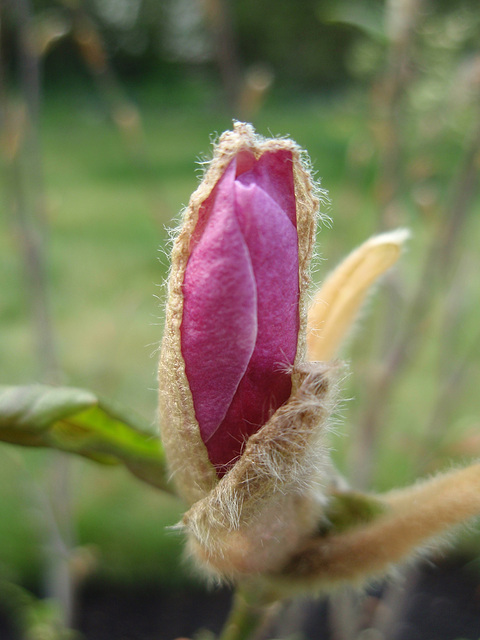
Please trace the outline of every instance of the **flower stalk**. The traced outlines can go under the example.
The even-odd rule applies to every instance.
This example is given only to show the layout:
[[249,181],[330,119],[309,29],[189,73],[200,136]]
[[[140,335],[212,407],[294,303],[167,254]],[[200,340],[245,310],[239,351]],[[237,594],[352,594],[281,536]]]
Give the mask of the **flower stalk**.
[[232,607],[218,640],[254,640],[272,617],[277,613],[279,603],[270,601],[264,598],[264,594],[258,588],[253,588],[252,585],[245,585],[237,588],[234,594]]

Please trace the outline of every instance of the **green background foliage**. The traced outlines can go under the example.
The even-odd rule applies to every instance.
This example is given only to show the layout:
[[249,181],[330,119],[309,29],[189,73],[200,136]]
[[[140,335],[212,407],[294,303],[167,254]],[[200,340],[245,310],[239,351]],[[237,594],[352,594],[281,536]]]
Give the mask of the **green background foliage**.
[[[134,412],[156,432],[156,355],[162,332],[163,284],[168,271],[169,233],[195,186],[201,169],[195,161],[209,155],[211,138],[230,126],[232,111],[228,110],[205,25],[195,22],[200,44],[193,59],[179,43],[188,31],[186,27],[173,45],[165,33],[165,14],[174,2],[139,1],[137,18],[128,29],[108,19],[110,3],[97,1],[87,7],[105,41],[117,85],[113,96],[86,66],[69,36],[58,40],[43,59],[44,89],[40,126],[47,209],[47,283],[63,385],[85,388]],[[380,18],[384,3],[366,2],[360,20],[342,4],[328,14],[329,2],[231,2],[241,72],[259,63],[272,74],[273,84],[248,116],[262,135],[290,135],[310,153],[315,171],[330,194],[332,226],[321,228],[314,281],[318,282],[350,250],[379,229],[409,226],[413,237],[399,266],[383,282],[342,354],[350,362],[351,374],[344,382],[344,402],[333,439],[334,454],[344,475],[355,477],[359,458],[351,452],[372,402],[372,389],[387,360],[388,347],[409,323],[409,305],[417,289],[431,242],[446,226],[445,208],[455,196],[455,184],[478,121],[479,88],[467,76],[478,55],[479,20],[471,3],[429,5],[415,35],[415,62],[406,61],[411,73],[398,100],[400,170],[396,195],[387,208],[383,203],[385,155],[390,133],[384,128],[386,105],[378,97],[383,76],[388,75],[389,41]],[[379,491],[410,482],[418,476],[480,454],[478,399],[480,348],[478,324],[480,217],[478,195],[471,206],[447,270],[425,279],[423,292],[429,307],[412,326],[413,355],[389,397],[374,444],[375,465],[369,485]],[[179,560],[181,538],[164,528],[179,520],[182,505],[131,477],[124,469],[98,467],[90,461],[75,459],[71,472],[72,511],[79,549],[91,549],[97,575],[126,580],[153,578],[177,584],[191,574]],[[41,486],[48,477],[53,454],[0,447],[0,567],[14,580],[39,581],[47,525]],[[26,285],[18,222],[9,204],[11,184],[6,179],[0,224],[0,384],[31,384],[41,380],[32,328],[31,293]],[[141,131],[132,142],[128,129],[115,126],[110,100],[134,105],[141,117]],[[17,67],[8,21],[3,26],[5,61],[13,103],[18,99]],[[35,2],[37,20],[70,16],[63,3]],[[2,167],[8,177],[8,161],[4,156]]]

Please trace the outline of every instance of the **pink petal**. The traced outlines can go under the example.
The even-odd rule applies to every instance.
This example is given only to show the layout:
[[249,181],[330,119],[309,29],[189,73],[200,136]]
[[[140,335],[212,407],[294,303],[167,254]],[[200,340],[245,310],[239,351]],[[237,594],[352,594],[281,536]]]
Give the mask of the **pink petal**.
[[[237,181],[236,187],[237,201],[237,213],[251,257],[257,288],[258,334],[255,348],[245,373],[223,422],[208,444],[210,459],[225,469],[231,461],[240,455],[244,442],[266,422],[274,411],[288,399],[291,391],[291,380],[285,369],[295,360],[298,332],[298,257],[296,229],[285,214],[269,196],[255,185],[246,188]],[[254,213],[259,211],[263,212],[260,217]]]
[[229,166],[212,195],[204,205],[193,239],[194,247],[186,269],[184,287],[184,313],[182,327],[182,349],[200,431],[211,461],[221,477],[241,452],[246,440],[266,422],[274,411],[288,399],[291,391],[291,381],[286,369],[295,359],[299,323],[298,310],[298,252],[292,160],[290,152],[282,150],[263,154],[258,161],[249,152],[242,152]]
[[293,174],[293,169],[291,152],[287,150],[279,150],[277,151],[264,153],[247,173],[237,170],[237,180],[246,185],[252,183],[264,190],[279,206],[286,214],[294,226],[296,226],[296,207]]
[[206,442],[218,428],[226,413],[253,352],[257,334],[256,288],[249,255],[234,212],[234,193],[235,163],[232,163],[216,187],[216,196],[203,233],[189,259],[184,280],[184,307],[181,331],[182,337],[182,352],[202,438]]

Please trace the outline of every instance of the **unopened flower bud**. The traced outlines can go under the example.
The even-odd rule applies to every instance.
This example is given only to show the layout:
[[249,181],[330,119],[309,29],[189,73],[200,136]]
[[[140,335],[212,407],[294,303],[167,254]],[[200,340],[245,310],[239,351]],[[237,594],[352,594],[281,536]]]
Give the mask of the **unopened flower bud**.
[[162,422],[162,436],[174,479],[181,493],[191,502],[207,494],[241,456],[248,438],[266,424],[276,410],[288,401],[296,385],[292,367],[305,359],[306,291],[318,204],[307,172],[301,163],[299,147],[290,140],[276,139],[265,140],[256,136],[251,126],[237,123],[233,131],[224,133],[215,149],[214,157],[199,187],[192,196],[173,250],[165,329],[160,366],[160,395]]

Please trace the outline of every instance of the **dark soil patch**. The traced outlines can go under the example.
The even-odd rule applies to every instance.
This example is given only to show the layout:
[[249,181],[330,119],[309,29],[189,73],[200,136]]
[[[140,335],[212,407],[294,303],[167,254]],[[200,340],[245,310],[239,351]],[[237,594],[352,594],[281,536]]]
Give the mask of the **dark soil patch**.
[[[172,640],[179,637],[190,638],[199,629],[207,629],[215,633],[219,631],[229,610],[231,594],[227,589],[168,591],[157,585],[145,585],[130,587],[92,581],[84,585],[78,603],[77,627],[87,640]],[[434,566],[424,566],[417,573],[415,580],[406,586],[401,597],[402,603],[392,620],[391,627],[387,624],[382,633],[366,631],[371,624],[375,611],[387,607],[388,587],[370,592],[363,614],[361,629],[358,639],[381,640],[480,640],[480,576],[468,570],[466,562],[457,561]],[[274,638],[294,637],[309,640],[328,640],[333,637],[329,630],[329,610],[325,600],[308,600],[286,607],[276,624],[270,629],[265,637]],[[0,640],[20,640],[8,619],[8,612],[0,610]]]
[[180,637],[190,638],[200,627],[218,632],[229,609],[231,597],[230,591],[224,589],[207,592],[198,590],[167,591],[159,586],[147,585],[135,588],[96,584],[91,584],[84,591],[80,598],[79,606],[78,627],[88,640],[164,640]]

